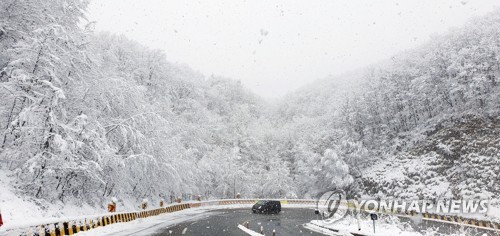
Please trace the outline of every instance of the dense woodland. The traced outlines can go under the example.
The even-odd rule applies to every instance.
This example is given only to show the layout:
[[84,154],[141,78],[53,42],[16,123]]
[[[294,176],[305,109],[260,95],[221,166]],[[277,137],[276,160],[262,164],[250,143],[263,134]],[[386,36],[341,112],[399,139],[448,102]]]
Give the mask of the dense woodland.
[[[235,80],[217,77],[207,77],[184,65],[170,63],[163,52],[151,50],[124,37],[95,31],[85,18],[86,0],[55,0],[51,1],[7,0],[0,3],[0,169],[12,171],[13,184],[20,194],[52,202],[79,198],[93,205],[115,195],[138,200],[145,197],[166,198],[172,195],[191,194],[222,198],[233,197],[236,192],[245,197],[312,197],[327,189],[342,187],[357,193],[366,193],[367,184],[363,177],[373,164],[418,149],[430,135],[453,125],[453,121],[472,116],[482,121],[499,116],[500,90],[497,82],[500,71],[500,10],[472,21],[463,27],[435,37],[425,45],[402,53],[369,68],[316,82],[288,95],[279,102],[271,103],[259,98]],[[498,167],[499,153],[490,152],[489,156]],[[488,191],[499,195],[498,184],[494,184]],[[461,155],[450,155],[446,158],[461,159]],[[469,178],[491,178],[480,175]],[[392,195],[390,189],[383,194]]]

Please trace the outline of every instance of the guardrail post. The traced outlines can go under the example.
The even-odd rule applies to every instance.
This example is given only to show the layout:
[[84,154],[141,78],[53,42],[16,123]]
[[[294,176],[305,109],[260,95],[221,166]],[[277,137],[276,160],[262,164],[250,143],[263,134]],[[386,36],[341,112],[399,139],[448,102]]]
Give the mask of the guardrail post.
[[83,231],[87,231],[87,219],[85,219],[83,225],[82,229]]

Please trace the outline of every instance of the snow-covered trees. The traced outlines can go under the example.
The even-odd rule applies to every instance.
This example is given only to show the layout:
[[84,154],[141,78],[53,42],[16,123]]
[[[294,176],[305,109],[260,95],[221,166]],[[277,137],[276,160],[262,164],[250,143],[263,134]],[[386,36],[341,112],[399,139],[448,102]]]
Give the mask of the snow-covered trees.
[[[321,157],[327,149],[336,150],[336,154],[344,157],[353,177],[360,177],[363,171],[372,163],[417,146],[430,135],[440,129],[442,123],[460,119],[467,114],[496,117],[499,113],[500,93],[497,78],[500,72],[499,61],[499,35],[500,13],[498,10],[488,16],[476,19],[460,29],[456,29],[445,35],[435,37],[428,43],[414,50],[404,52],[384,62],[367,69],[328,80],[319,81],[290,95],[276,113],[282,115],[277,126],[296,135],[294,147],[302,149],[296,154],[299,168],[304,168],[310,161],[318,166],[323,163]],[[313,173],[315,169],[302,170],[301,179],[307,179],[309,173]],[[302,182],[302,186],[318,180],[310,177],[306,184]]]
[[[86,115],[73,113],[66,102],[67,96],[65,89],[72,85],[80,82],[88,69],[87,60],[81,46],[84,42],[84,31],[77,27],[87,3],[87,1],[3,1],[1,6],[2,16],[2,45],[9,45],[1,50],[4,62],[1,66],[2,99],[4,103],[2,108],[4,121],[2,125],[2,156],[10,162],[12,168],[16,168],[20,181],[18,187],[38,197],[53,198],[62,198],[66,195],[78,196],[82,191],[82,185],[99,183],[100,181],[96,174],[99,170],[95,160],[83,155],[82,149],[85,142],[81,136],[85,131]],[[91,173],[90,169],[95,169],[96,173]],[[86,144],[91,143],[89,139]]]
[[415,144],[442,121],[468,113],[498,115],[500,62],[500,12],[491,14],[447,35],[436,38],[420,48],[397,55],[381,65],[335,79],[322,80],[291,94],[277,104],[269,104],[245,89],[239,81],[216,77],[207,78],[184,65],[169,63],[162,52],[146,48],[121,36],[89,32],[83,21],[87,0],[55,0],[49,1],[8,0],[0,2],[0,156],[1,168],[9,168],[16,173],[16,185],[22,193],[52,201],[76,198],[95,203],[113,194],[136,198],[177,196],[183,193],[209,195],[215,197],[232,197],[239,192],[245,197],[313,197],[320,192],[349,185],[371,162]]
[[[260,141],[250,136],[250,127],[257,127],[264,103],[236,81],[214,77],[206,79],[186,66],[168,63],[163,52],[150,50],[125,38],[104,33],[93,34],[80,26],[87,1],[13,1],[2,1],[0,6],[1,74],[1,138],[0,161],[17,174],[16,186],[25,194],[50,201],[76,198],[95,203],[112,194],[137,198],[177,196],[183,193],[210,195],[220,197],[233,197],[235,189],[248,197],[260,191],[265,186],[245,185],[254,180],[264,166],[260,160],[268,153],[258,151]],[[272,169],[279,169],[287,179],[287,167],[276,164]]]

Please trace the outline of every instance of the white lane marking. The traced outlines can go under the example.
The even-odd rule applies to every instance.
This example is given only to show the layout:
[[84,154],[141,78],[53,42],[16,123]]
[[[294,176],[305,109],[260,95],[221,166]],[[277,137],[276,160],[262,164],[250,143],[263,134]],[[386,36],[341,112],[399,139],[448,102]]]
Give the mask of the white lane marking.
[[251,236],[263,236],[265,235],[256,232],[249,229],[248,229],[242,225],[238,225],[239,230],[240,229],[247,234]]

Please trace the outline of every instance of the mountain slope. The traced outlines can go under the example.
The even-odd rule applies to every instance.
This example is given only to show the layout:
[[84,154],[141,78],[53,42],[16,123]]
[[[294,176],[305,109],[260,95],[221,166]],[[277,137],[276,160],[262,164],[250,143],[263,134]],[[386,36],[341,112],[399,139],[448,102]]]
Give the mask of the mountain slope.
[[[356,181],[347,187],[354,194],[405,197],[435,197],[434,193],[449,197],[497,197],[500,193],[498,186],[498,117],[500,113],[500,87],[497,80],[500,75],[500,10],[486,16],[474,19],[463,27],[435,37],[430,41],[416,49],[403,52],[386,61],[358,73],[348,74],[326,81],[319,81],[289,96],[277,113],[285,117],[281,128],[289,132],[302,134],[293,147],[305,149],[294,158],[307,160],[314,155],[323,155],[327,149],[333,149],[347,162]],[[310,164],[322,169],[321,163]]]

